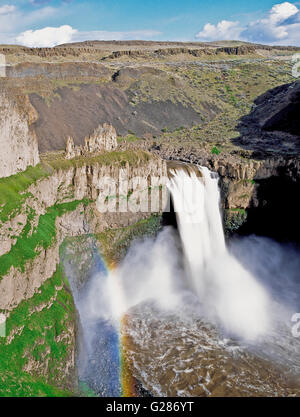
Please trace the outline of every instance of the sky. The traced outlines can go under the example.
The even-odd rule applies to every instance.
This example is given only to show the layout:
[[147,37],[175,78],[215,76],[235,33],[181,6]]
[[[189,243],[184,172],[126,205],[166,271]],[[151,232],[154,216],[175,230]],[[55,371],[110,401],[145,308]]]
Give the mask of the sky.
[[0,43],[25,45],[31,47],[51,47],[63,43],[90,40],[126,40],[130,39],[180,41],[197,41],[240,40],[273,45],[293,45],[300,46],[300,1],[294,2],[284,2],[268,0],[253,0],[247,1],[233,0],[99,0],[0,0]]

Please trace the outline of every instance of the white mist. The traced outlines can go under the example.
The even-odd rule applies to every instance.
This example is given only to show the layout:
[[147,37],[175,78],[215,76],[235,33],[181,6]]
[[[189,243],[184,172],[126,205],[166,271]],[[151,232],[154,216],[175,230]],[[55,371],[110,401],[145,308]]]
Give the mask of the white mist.
[[210,314],[216,314],[228,332],[247,339],[253,339],[267,331],[268,327],[268,321],[269,302],[267,294],[263,288],[256,280],[228,251],[226,247],[220,210],[220,195],[218,185],[218,177],[206,168],[199,168],[203,178],[199,178],[193,171],[189,174],[184,170],[175,171],[169,186],[172,196],[175,210],[177,215],[179,231],[185,257],[187,273],[190,279],[193,288],[205,309]]

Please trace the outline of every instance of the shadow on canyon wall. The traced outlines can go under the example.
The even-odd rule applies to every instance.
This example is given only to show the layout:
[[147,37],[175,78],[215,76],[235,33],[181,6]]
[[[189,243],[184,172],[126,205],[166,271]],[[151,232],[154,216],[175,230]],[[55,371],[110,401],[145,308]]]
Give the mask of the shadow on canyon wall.
[[294,156],[299,155],[300,149],[300,125],[299,121],[300,109],[300,81],[294,83],[282,85],[268,91],[260,96],[254,101],[254,105],[251,112],[247,115],[241,118],[237,126],[240,136],[232,140],[234,144],[245,149],[254,151],[254,156],[258,159],[264,158],[269,155],[272,156]]
[[243,235],[253,234],[270,237],[280,241],[289,241],[300,242],[300,223],[299,219],[300,207],[300,202],[299,198],[300,192],[300,183],[284,175],[279,177],[273,176],[266,179],[258,180],[256,189],[255,198],[258,203],[258,207],[251,204],[247,212],[247,221],[241,227],[238,232]]
[[247,212],[248,216],[246,221],[239,230],[239,234],[249,234],[254,233],[260,235],[269,236],[278,240],[285,240],[300,241],[300,224],[299,220],[300,206],[300,186],[299,163],[300,141],[300,126],[299,122],[300,108],[300,82],[278,86],[255,99],[253,108],[249,115],[243,117],[238,126],[240,137],[233,139],[234,144],[248,150],[252,150],[254,159],[260,160],[270,158],[281,159],[280,164],[273,170],[273,174],[265,179],[258,171],[258,179],[254,179],[256,184],[249,208]]

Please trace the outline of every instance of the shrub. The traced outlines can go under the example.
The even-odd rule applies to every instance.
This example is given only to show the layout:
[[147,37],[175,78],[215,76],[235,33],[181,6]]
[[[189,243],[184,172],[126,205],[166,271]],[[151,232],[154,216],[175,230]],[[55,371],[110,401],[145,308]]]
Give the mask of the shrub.
[[211,151],[212,154],[218,155],[222,152],[215,146],[214,146]]

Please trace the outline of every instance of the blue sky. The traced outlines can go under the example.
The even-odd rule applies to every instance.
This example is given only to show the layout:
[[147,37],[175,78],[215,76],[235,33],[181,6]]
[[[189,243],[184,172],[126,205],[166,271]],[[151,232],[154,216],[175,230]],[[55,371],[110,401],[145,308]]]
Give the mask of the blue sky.
[[199,0],[46,0],[0,0],[0,43],[20,43],[30,46],[53,46],[59,43],[91,39],[147,39],[156,40],[207,41],[229,39],[239,39],[249,41],[273,44],[294,45],[300,45],[300,2],[284,2],[268,0],[254,0],[246,2],[239,0],[213,0],[209,1]]

